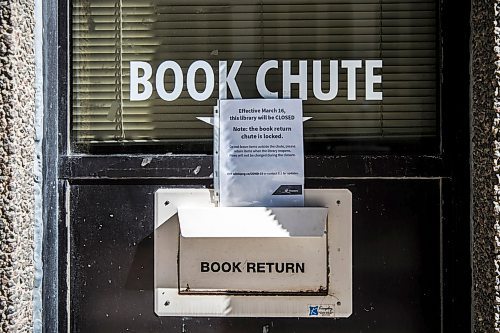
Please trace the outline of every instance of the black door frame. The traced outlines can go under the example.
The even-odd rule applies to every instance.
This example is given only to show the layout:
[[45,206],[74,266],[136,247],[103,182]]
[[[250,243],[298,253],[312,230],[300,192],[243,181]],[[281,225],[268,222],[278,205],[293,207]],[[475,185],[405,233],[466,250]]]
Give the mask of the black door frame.
[[[470,187],[469,92],[470,6],[457,5],[451,0],[443,0],[440,12],[442,61],[441,68],[441,90],[442,144],[440,153],[433,155],[383,155],[379,154],[363,155],[307,156],[305,162],[307,187],[308,181],[326,179],[440,179],[443,185],[442,246],[442,332],[462,331],[467,327],[471,327],[471,298]],[[44,24],[44,160],[44,207],[43,212],[44,228],[43,251],[43,327],[46,332],[67,331],[67,268],[66,189],[71,183],[106,184],[134,182],[138,180],[145,184],[186,185],[211,186],[212,157],[208,155],[150,155],[140,154],[99,156],[70,155],[68,143],[68,116],[70,93],[70,8],[68,1],[48,0],[43,2]],[[152,158],[147,168],[138,168],[144,158]],[[198,166],[202,166],[200,174],[192,171]]]

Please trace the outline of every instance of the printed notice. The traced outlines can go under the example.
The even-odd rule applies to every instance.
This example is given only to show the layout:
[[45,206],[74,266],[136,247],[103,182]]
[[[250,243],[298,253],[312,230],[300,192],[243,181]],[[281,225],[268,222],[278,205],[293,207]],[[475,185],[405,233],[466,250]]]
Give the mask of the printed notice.
[[219,105],[220,128],[219,137],[220,148],[219,152],[220,184],[220,206],[266,206],[270,207],[303,206],[304,163],[303,140],[302,100],[297,99],[251,99],[249,100],[220,100]]

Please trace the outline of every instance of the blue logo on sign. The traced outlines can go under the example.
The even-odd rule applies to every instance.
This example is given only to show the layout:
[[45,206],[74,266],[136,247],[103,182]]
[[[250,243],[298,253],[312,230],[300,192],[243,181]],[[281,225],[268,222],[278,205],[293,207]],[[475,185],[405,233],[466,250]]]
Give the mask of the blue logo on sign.
[[318,310],[319,306],[309,306],[309,316],[318,316]]

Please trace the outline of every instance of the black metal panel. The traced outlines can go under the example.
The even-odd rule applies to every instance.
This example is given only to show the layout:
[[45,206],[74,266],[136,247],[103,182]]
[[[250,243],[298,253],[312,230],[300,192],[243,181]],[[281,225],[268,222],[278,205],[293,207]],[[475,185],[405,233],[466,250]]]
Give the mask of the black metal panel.
[[[322,319],[240,318],[203,318],[157,317],[153,311],[153,193],[161,186],[137,184],[119,185],[75,185],[71,187],[70,265],[71,287],[71,332],[78,332],[232,332],[370,332],[425,333],[440,332],[441,325],[440,240],[440,180],[357,180],[356,181],[328,182],[311,181],[309,186],[349,188],[353,194],[353,267],[354,313],[350,318],[334,320]],[[269,331],[263,330],[267,324]]]
[[131,178],[136,179],[140,178],[149,179],[180,179],[184,178],[201,179],[211,179],[213,171],[213,161],[212,156],[204,155],[179,155],[175,156],[161,155],[141,155],[137,156],[127,155],[113,155],[109,156],[77,156],[65,157],[61,159],[61,165],[60,169],[61,177],[75,180],[80,179],[116,179]]
[[458,5],[456,1],[446,0],[441,2],[442,50],[442,100],[441,104],[442,112],[442,149],[445,164],[450,171],[452,178],[443,180],[443,240],[442,245],[444,262],[443,271],[443,332],[473,332],[472,324],[472,298],[471,294],[472,286],[471,218],[470,211],[471,204],[470,125],[469,120],[470,106],[470,15],[471,1],[466,1]]
[[[62,178],[76,180],[107,179],[122,179],[126,178],[137,179],[212,179],[213,167],[213,160],[211,155],[142,155],[80,156],[62,156],[61,161],[60,173]],[[424,177],[424,178],[449,176],[449,172],[443,165],[442,158],[435,156],[403,155],[354,155],[352,156],[306,156],[305,161],[305,168],[306,176],[310,178],[328,178],[376,177],[385,178],[402,177],[407,178]]]
[[441,177],[447,177],[448,171],[444,168],[442,159],[438,156],[420,155],[363,155],[337,156],[307,156],[305,159],[305,165],[306,177],[311,178],[353,178],[357,177],[362,178],[366,177],[371,178],[413,178],[420,177],[424,178]]

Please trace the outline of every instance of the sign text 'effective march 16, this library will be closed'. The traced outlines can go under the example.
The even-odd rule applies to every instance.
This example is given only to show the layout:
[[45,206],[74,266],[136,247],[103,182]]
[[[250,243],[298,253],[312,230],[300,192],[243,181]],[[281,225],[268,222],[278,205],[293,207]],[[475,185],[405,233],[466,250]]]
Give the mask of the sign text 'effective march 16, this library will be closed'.
[[303,181],[304,177],[303,162],[303,139],[302,100],[277,100],[250,99],[252,100],[221,100],[219,105],[220,123],[220,200],[221,206],[303,206]]

